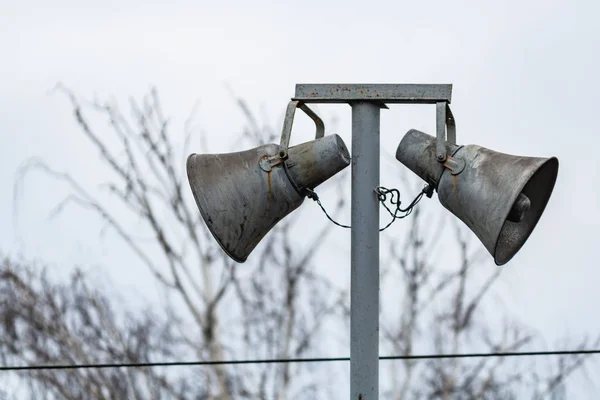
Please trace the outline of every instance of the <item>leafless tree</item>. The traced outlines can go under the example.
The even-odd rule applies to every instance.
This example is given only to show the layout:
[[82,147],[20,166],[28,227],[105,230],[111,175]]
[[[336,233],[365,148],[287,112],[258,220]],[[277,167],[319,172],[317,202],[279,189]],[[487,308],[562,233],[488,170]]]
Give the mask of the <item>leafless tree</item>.
[[[229,358],[282,358],[299,357],[317,350],[313,337],[319,332],[325,319],[334,313],[343,293],[334,293],[325,279],[314,272],[311,259],[332,226],[324,224],[307,250],[301,254],[291,246],[294,224],[298,219],[291,216],[277,226],[270,236],[269,245],[257,250],[260,254],[241,268],[236,268],[215,243],[203,223],[190,194],[185,173],[185,160],[191,135],[195,133],[192,119],[186,121],[184,140],[178,151],[170,131],[169,120],[164,116],[156,90],[151,90],[141,103],[130,100],[131,117],[126,117],[115,102],[84,101],[78,98],[68,89],[60,85],[57,90],[70,100],[76,122],[111,171],[111,180],[101,186],[111,195],[108,199],[77,181],[71,174],[56,171],[40,159],[29,160],[18,173],[17,192],[25,176],[35,169],[69,185],[70,193],[56,208],[57,213],[64,212],[67,206],[76,205],[89,210],[103,220],[127,245],[164,289],[167,296],[181,311],[187,329],[180,329],[178,340],[188,346],[188,357],[193,354],[200,360],[223,360]],[[205,375],[204,389],[210,399],[253,398],[275,398],[284,399],[316,390],[307,376],[305,367],[294,368],[289,364],[258,365],[251,368],[216,366]],[[249,123],[240,138],[255,145],[262,144],[265,139],[273,141],[274,133],[261,127],[243,101],[238,101]],[[89,122],[88,113],[106,120],[111,129],[99,129]],[[128,218],[143,221],[143,233],[123,221]],[[151,242],[139,239],[145,235],[153,238]],[[221,324],[227,319],[226,330]]]
[[[81,271],[75,270],[67,283],[56,283],[47,277],[47,270],[43,267],[3,258],[0,265],[0,345],[3,364],[22,365],[89,364],[98,363],[137,363],[160,359],[175,359],[182,356],[185,344],[181,342],[177,331],[179,323],[171,313],[158,313],[147,310],[143,312],[120,314],[114,311],[114,299],[110,300],[106,294],[90,286]],[[195,380],[185,378],[187,374],[166,374],[157,368],[95,369],[57,370],[38,370],[22,372],[21,376],[28,385],[29,397],[37,399],[132,399],[155,398],[191,399],[208,397],[204,387],[189,384]],[[201,375],[196,375],[196,380],[207,379]]]
[[[499,307],[486,301],[486,297],[504,269],[496,266],[482,265],[489,256],[480,244],[472,245],[472,235],[458,222],[448,224],[441,221],[424,220],[420,209],[416,209],[409,220],[410,230],[403,243],[390,239],[385,281],[400,294],[399,303],[403,305],[397,312],[382,319],[383,345],[397,355],[409,355],[417,353],[446,354],[459,354],[465,352],[514,352],[524,350],[527,345],[540,344],[539,338],[529,329],[499,312]],[[496,399],[549,398],[563,389],[563,383],[572,372],[583,366],[585,356],[563,356],[545,360],[551,369],[544,372],[534,368],[529,360],[504,357],[463,359],[405,360],[395,363],[389,368],[391,384],[385,396],[391,399]],[[453,228],[445,237],[452,237],[458,253],[456,258],[435,254],[443,229]],[[584,348],[589,341],[581,340],[576,344],[572,339],[569,348]],[[488,311],[498,318],[486,318],[484,309]]]
[[[140,102],[130,101],[131,117],[127,117],[115,102],[83,101],[61,85],[58,90],[69,98],[77,125],[110,169],[110,181],[102,186],[110,195],[105,197],[76,180],[71,174],[56,171],[41,160],[29,160],[18,173],[18,189],[29,172],[36,169],[68,185],[71,194],[55,208],[59,214],[70,205],[81,206],[102,219],[115,232],[161,285],[173,306],[168,313],[129,315],[122,324],[106,296],[91,287],[79,271],[68,284],[51,283],[41,271],[5,259],[0,284],[2,293],[0,353],[6,361],[34,364],[181,359],[213,360],[293,358],[323,354],[324,325],[348,323],[348,295],[319,274],[312,260],[332,226],[324,222],[302,252],[293,245],[300,214],[290,215],[273,229],[268,241],[256,249],[251,260],[239,269],[222,253],[201,221],[186,185],[184,163],[191,135],[207,139],[195,129],[191,119],[186,122],[183,143],[178,147],[154,89]],[[476,347],[482,351],[517,351],[537,339],[527,328],[507,318],[485,318],[488,294],[503,270],[481,265],[481,250],[473,251],[462,229],[423,215],[417,207],[409,219],[410,233],[402,240],[388,237],[389,258],[383,263],[382,281],[399,295],[396,309],[381,315],[382,350],[405,356],[419,352],[456,353]],[[323,387],[331,368],[315,369],[315,365],[283,363],[204,368],[174,373],[150,369],[126,370],[40,371],[26,375],[33,398],[111,398],[299,399],[336,397]],[[396,399],[467,399],[544,398],[561,390],[566,376],[583,365],[584,357],[561,357],[545,374],[507,358],[387,362],[390,379],[383,396]],[[253,146],[276,140],[275,131],[257,121],[243,100],[238,102],[248,124],[240,139]],[[457,263],[439,257],[439,237],[450,226],[458,251]],[[141,240],[144,235],[123,220],[142,220],[146,235],[153,240]],[[105,119],[111,128],[102,130],[88,115]],[[345,205],[341,195],[333,212]],[[424,224],[430,231],[423,235]]]

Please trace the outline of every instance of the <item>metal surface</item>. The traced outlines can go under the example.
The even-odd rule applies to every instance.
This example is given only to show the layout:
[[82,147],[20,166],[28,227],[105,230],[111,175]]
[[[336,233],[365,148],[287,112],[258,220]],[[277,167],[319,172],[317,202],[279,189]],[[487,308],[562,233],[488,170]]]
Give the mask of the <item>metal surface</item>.
[[380,134],[380,107],[372,102],[352,102],[352,159],[351,246],[351,399],[374,400],[379,398],[378,381],[379,295],[379,205],[377,194],[372,190],[379,186]]
[[442,164],[445,168],[449,170],[452,175],[457,175],[461,173],[464,169],[466,165],[466,162],[461,158],[456,158],[449,155],[446,155],[446,159],[445,160]]
[[[193,192],[203,217],[219,243],[236,261],[244,261],[253,248],[275,223],[301,204],[304,199],[305,188],[312,188],[344,168],[348,162],[347,150],[339,138],[325,138],[290,148],[288,157],[285,152],[288,147],[296,108],[300,108],[315,121],[317,139],[324,135],[324,122],[304,103],[349,103],[352,107],[352,140],[351,327],[351,399],[370,400],[378,398],[379,239],[378,233],[379,207],[377,194],[372,190],[379,186],[380,108],[387,103],[436,104],[436,138],[414,130],[408,131],[399,146],[395,157],[438,191],[441,203],[470,227],[494,257],[498,265],[508,262],[526,241],[541,216],[553,189],[558,169],[558,160],[554,157],[546,159],[506,155],[477,146],[457,146],[455,121],[450,108],[452,84],[297,84],[294,98],[287,109],[280,146],[272,144],[245,152],[222,155],[192,155],[188,160],[188,173]],[[254,229],[249,237],[247,228]]]
[[437,160],[443,163],[446,159],[447,154],[445,151],[445,145],[448,143],[456,145],[456,126],[454,118],[448,103],[446,102],[438,102],[436,105],[436,136],[437,140],[436,145]]
[[259,159],[259,165],[262,170],[266,172],[271,172],[274,167],[283,163],[287,157],[286,151],[280,149],[279,153],[272,155],[265,155]]
[[457,144],[456,139],[456,122],[450,107],[449,103],[446,103],[446,126],[447,130],[446,135],[446,141],[450,143],[455,145]]
[[452,158],[465,160],[464,169],[457,176],[441,165],[431,151],[436,145],[436,138],[418,131],[412,130],[407,133],[399,145],[396,155],[397,159],[423,179],[436,187],[440,203],[460,219],[473,231],[493,257],[497,265],[504,265],[518,252],[530,235],[540,218],[552,192],[558,172],[558,161],[555,157],[547,158],[523,157],[496,152],[476,145],[458,146],[446,144],[446,151]]
[[506,220],[513,222],[521,222],[527,214],[528,210],[531,208],[531,202],[529,198],[524,194],[520,193],[509,213]]
[[314,122],[316,126],[315,140],[324,136],[324,124],[321,118],[307,106],[301,102],[292,100],[288,104],[284,121],[280,143],[281,147],[287,149],[289,145],[295,112],[298,107],[307,114]]
[[307,103],[346,103],[354,101],[374,101],[386,103],[404,103],[431,104],[439,102],[451,102],[452,84],[297,84],[294,99]]
[[[396,154],[396,158],[434,188],[438,188],[438,183],[445,169],[443,164],[437,161],[437,144],[439,143],[435,138],[420,131],[414,129],[409,131],[405,135],[398,146]],[[452,156],[460,147],[446,142],[444,153]]]
[[290,175],[290,179],[297,187],[301,193],[304,188],[314,189],[319,185],[349,165],[351,161],[349,152],[342,138],[336,134],[332,134],[321,138],[294,146],[289,149],[289,156],[285,162],[285,165]]
[[[522,157],[500,153],[475,145],[463,146],[455,155],[467,161],[466,169],[456,177],[445,171],[438,187],[438,193],[441,204],[463,221],[478,237],[493,257],[497,265],[504,265],[517,253],[531,234],[543,212],[554,187],[558,169],[558,161],[555,157],[547,158]],[[521,205],[517,200],[522,192],[530,201],[530,207],[521,218],[520,222],[510,221],[509,215],[514,207]]]
[[187,167],[188,179],[198,207],[207,226],[214,237],[226,253],[237,262],[244,262],[255,247],[268,232],[282,219],[301,205],[305,198],[297,189],[307,187],[312,189],[350,164],[350,158],[346,146],[337,134],[328,136],[289,148],[285,159],[285,151],[280,145],[272,144],[264,145],[247,151],[225,154],[193,154],[188,158]]

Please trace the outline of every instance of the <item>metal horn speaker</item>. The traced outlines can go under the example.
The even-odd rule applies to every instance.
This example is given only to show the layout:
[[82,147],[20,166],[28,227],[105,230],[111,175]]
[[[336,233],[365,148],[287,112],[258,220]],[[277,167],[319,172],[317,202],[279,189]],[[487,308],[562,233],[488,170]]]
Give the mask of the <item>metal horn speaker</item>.
[[454,143],[443,141],[441,152],[439,139],[416,130],[410,130],[401,141],[397,150],[396,158],[437,190],[441,204],[465,223],[478,237],[493,257],[497,265],[504,265],[517,253],[531,234],[542,214],[553,190],[558,171],[558,161],[556,157],[542,158],[517,156],[499,153],[477,145],[458,146]]
[[[187,174],[196,203],[209,230],[225,252],[237,262],[244,262],[261,239],[282,219],[303,203],[307,188],[311,190],[349,165],[350,157],[348,150],[342,139],[336,134],[324,136],[324,125],[321,119],[303,103],[293,101],[288,105],[280,144],[267,144],[246,151],[224,154],[191,154],[187,161]],[[288,148],[295,109],[300,108],[312,118],[317,126],[316,139]]]

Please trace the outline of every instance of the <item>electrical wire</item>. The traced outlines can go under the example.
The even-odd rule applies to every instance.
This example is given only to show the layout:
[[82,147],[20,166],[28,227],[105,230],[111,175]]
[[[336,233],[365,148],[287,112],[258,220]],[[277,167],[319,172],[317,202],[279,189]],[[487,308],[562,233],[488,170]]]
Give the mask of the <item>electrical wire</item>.
[[[373,189],[377,195],[378,199],[388,212],[392,218],[390,222],[384,227],[379,229],[380,232],[388,228],[394,222],[398,219],[404,218],[410,215],[415,207],[425,194],[429,198],[431,198],[433,191],[433,187],[426,185],[410,204],[409,206],[402,210],[401,206],[400,193],[398,189],[390,189],[380,186]],[[343,228],[351,228],[351,226],[336,222],[327,212],[321,202],[319,197],[315,191],[309,188],[304,188],[301,192],[302,194],[315,201],[329,220],[336,225]],[[391,195],[389,200],[395,210],[391,210],[386,203],[387,199],[387,195]]]
[[[158,362],[118,363],[74,364],[36,365],[14,366],[0,366],[0,371],[16,371],[49,370],[84,369],[99,368],[118,368],[190,366],[233,365],[256,364],[295,363],[336,362],[350,361],[350,357],[333,357],[331,358],[301,358],[279,359],[236,360],[218,361],[192,361]],[[408,355],[384,356],[379,357],[379,360],[409,360],[442,359],[477,358],[500,357],[545,356],[568,355],[585,355],[600,354],[600,349],[584,350],[546,351],[518,352],[465,353],[461,354],[442,354]]]

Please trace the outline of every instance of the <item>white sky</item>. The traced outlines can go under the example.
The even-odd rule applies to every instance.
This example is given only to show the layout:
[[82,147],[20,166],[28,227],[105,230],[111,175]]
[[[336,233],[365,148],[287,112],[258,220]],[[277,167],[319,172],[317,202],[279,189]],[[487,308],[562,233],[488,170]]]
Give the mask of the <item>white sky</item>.
[[[144,268],[111,238],[98,239],[100,225],[85,212],[74,210],[56,219],[47,219],[51,209],[67,192],[38,174],[27,180],[19,207],[18,225],[13,224],[13,184],[17,167],[30,156],[41,156],[58,169],[70,171],[93,186],[102,179],[105,170],[96,153],[77,130],[66,98],[49,92],[59,80],[82,96],[103,99],[113,95],[125,107],[129,96],[141,97],[152,84],[158,87],[165,110],[179,128],[198,98],[200,104],[198,124],[208,133],[212,152],[231,151],[244,122],[226,85],[272,123],[278,124],[296,83],[454,83],[452,108],[457,121],[459,143],[477,144],[510,154],[559,157],[560,167],[557,185],[546,212],[526,245],[510,264],[496,292],[507,308],[528,325],[535,328],[550,342],[562,336],[597,335],[600,331],[598,313],[600,274],[598,255],[600,219],[600,174],[597,159],[600,145],[597,100],[600,65],[600,1],[462,1],[360,2],[356,1],[254,2],[157,1],[2,1],[0,19],[0,183],[0,251],[48,260],[61,274],[75,265],[107,271],[120,290],[152,293],[154,285],[139,284]],[[393,154],[402,135],[411,127],[433,132],[435,116],[430,108],[394,106],[382,112],[382,147]],[[349,106],[320,107],[327,122],[338,116],[337,131],[351,148]],[[348,249],[348,234],[335,232],[337,248]],[[309,134],[297,129],[292,138],[296,141],[307,140]],[[381,183],[393,187],[393,175],[384,173]],[[427,204],[428,209],[441,206],[436,201]],[[393,229],[402,231],[401,221]]]

